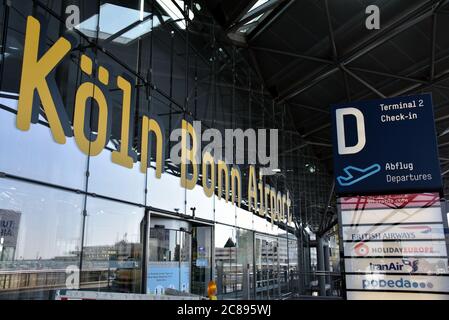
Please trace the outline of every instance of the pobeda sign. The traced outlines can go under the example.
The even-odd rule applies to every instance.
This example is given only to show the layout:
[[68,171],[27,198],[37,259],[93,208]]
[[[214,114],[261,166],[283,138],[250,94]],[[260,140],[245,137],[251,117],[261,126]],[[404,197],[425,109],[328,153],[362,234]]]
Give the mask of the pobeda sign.
[[[41,26],[39,21],[30,15],[27,20],[17,119],[17,126],[20,130],[28,131],[32,123],[38,123],[41,103],[54,139],[58,144],[65,144],[67,137],[74,137],[76,143],[82,152],[93,157],[98,156],[104,149],[110,138],[112,123],[112,107],[102,89],[112,81],[109,70],[102,66],[94,66],[94,61],[86,54],[81,55],[80,68],[84,74],[92,77],[96,68],[97,81],[84,81],[77,90],[75,99],[73,131],[53,74],[55,69],[76,45],[70,37],[60,37],[44,54],[40,53],[45,46],[44,39],[40,37]],[[201,132],[192,124],[183,119],[179,135],[180,141],[178,151],[180,151],[181,187],[191,190],[195,188],[200,174],[199,162],[202,162],[202,186],[207,197],[212,197],[218,186],[218,198],[228,202],[231,194],[231,201],[240,207],[242,202],[242,177],[238,166],[230,166],[224,161],[220,160],[215,148],[213,154],[207,148],[200,159]],[[261,170],[258,180],[255,165],[250,165],[248,177],[248,209],[264,217],[271,216],[271,222],[292,223],[290,193],[284,194],[264,183],[262,177],[270,172]],[[115,84],[122,93],[122,114],[120,148],[112,153],[112,163],[131,169],[139,158],[131,145],[134,120],[133,86],[129,76],[120,74],[115,80]],[[164,132],[159,120],[143,114],[141,125],[140,154],[140,171],[145,174],[150,166],[153,137],[155,141],[155,156],[156,166],[155,175],[159,180],[164,170]],[[95,100],[98,110],[97,130],[95,134],[89,124],[91,110],[87,107],[89,100]],[[265,141],[262,145],[266,149]]]

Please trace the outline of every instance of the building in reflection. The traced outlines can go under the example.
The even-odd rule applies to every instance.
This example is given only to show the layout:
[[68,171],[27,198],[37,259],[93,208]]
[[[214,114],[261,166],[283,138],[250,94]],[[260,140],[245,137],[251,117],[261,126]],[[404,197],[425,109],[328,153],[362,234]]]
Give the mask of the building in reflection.
[[[209,22],[201,37],[196,30],[186,38],[185,33],[193,30],[189,23],[201,22],[202,18],[188,22],[174,18],[161,1],[125,1],[70,1],[75,5],[80,4],[82,21],[67,31],[64,1],[13,0],[0,5],[1,60],[0,79],[0,299],[53,299],[57,290],[67,289],[67,279],[74,275],[67,270],[80,270],[75,285],[83,290],[108,291],[124,293],[164,294],[167,289],[180,293],[206,296],[208,283],[212,280],[217,281],[222,299],[275,299],[294,291],[286,282],[298,268],[298,241],[303,241],[295,221],[270,221],[270,216],[261,216],[248,211],[247,193],[248,177],[242,173],[242,198],[239,206],[218,196],[218,190],[210,197],[205,196],[201,179],[193,189],[181,188],[180,169],[170,158],[170,135],[183,121],[202,121],[203,129],[216,128],[222,132],[229,128],[279,128],[280,117],[272,117],[269,111],[273,106],[266,93],[256,89],[255,73],[242,65],[230,70],[230,57],[223,48],[209,48],[215,30]],[[56,65],[54,72],[55,86],[61,98],[61,113],[67,114],[67,131],[74,131],[77,92],[82,85],[91,82],[101,87],[107,101],[108,134],[104,150],[96,155],[81,152],[79,142],[72,136],[66,136],[64,145],[56,142],[44,107],[36,116],[28,131],[18,130],[17,119],[27,22],[31,17],[45,17],[40,20],[42,44],[49,46],[69,32],[79,45]],[[154,151],[145,174],[141,172],[141,148],[139,142],[144,114],[159,116],[167,151],[163,163],[165,171],[160,178],[156,177]],[[115,164],[111,158],[123,148],[124,97],[116,82],[118,75],[127,75],[132,83],[132,113],[130,117],[130,153],[136,161],[131,169]],[[100,107],[86,103],[86,113],[92,126],[88,146],[91,150],[99,134]],[[282,174],[265,177],[266,182],[283,192],[287,192],[287,182]],[[233,74],[252,86],[243,90],[231,89],[238,84],[232,80]],[[92,73],[81,63],[83,53],[92,58]],[[189,9],[194,16],[200,17],[207,13],[196,6]],[[211,71],[224,72],[212,82]],[[251,104],[251,112],[236,109]],[[259,120],[246,119],[246,114]]]

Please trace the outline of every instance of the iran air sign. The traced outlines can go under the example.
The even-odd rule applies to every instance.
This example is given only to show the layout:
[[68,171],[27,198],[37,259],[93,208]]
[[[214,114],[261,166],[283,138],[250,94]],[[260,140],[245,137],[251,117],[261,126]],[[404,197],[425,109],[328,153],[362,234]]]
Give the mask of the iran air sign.
[[358,194],[426,191],[441,191],[442,185],[431,95],[430,94],[411,96],[361,102],[354,102],[332,106],[333,139],[334,151],[334,174],[336,178],[336,189],[338,194]]

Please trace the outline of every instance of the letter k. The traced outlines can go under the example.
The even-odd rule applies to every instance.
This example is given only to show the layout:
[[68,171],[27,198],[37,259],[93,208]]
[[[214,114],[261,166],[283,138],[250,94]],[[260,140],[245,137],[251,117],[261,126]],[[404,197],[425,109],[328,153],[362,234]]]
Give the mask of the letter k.
[[50,77],[47,83],[47,77],[70,51],[73,45],[66,39],[62,37],[58,39],[48,51],[38,60],[40,41],[40,22],[32,16],[28,16],[27,21],[22,72],[18,105],[17,126],[20,130],[28,131],[30,127],[31,122],[37,123],[39,115],[40,106],[35,98],[35,91],[39,97],[55,141],[61,144],[66,143],[66,136],[72,136],[70,125],[54,78]]

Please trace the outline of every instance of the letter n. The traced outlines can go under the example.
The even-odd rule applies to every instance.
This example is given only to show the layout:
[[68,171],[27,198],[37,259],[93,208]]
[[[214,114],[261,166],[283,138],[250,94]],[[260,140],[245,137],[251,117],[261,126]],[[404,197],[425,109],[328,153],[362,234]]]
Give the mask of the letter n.
[[39,101],[36,96],[39,96],[44,111],[54,138],[57,143],[64,144],[67,137],[73,136],[67,114],[64,108],[60,94],[57,88],[53,72],[56,67],[71,50],[72,44],[66,39],[62,37],[57,40],[48,51],[39,58],[39,52],[45,45],[44,39],[40,39],[40,24],[38,20],[33,17],[29,16],[27,21],[22,70],[18,107],[17,122],[17,126],[20,130],[27,131],[29,130],[31,123],[37,123],[39,119],[39,112],[40,108]]

